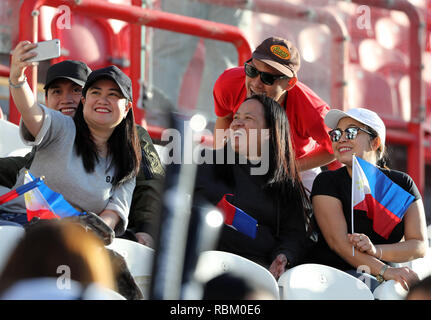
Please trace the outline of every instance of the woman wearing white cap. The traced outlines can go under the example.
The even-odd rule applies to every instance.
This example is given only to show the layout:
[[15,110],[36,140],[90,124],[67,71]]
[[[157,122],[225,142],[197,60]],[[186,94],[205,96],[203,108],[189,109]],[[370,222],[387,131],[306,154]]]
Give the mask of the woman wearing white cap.
[[[384,123],[375,112],[362,108],[354,108],[345,112],[338,110],[330,110],[325,117],[325,124],[332,129],[329,133],[336,159],[345,165],[338,170],[321,172],[314,182],[311,196],[316,219],[322,235],[312,254],[308,257],[307,262],[312,262],[324,264],[346,271],[359,268],[366,269],[380,281],[392,279],[399,282],[406,289],[419,279],[417,274],[407,267],[397,268],[388,266],[385,262],[405,262],[425,256],[427,246],[427,235],[424,208],[420,193],[413,181],[407,174],[385,167],[384,158],[386,129]],[[392,231],[387,239],[376,233],[373,227],[373,220],[369,219],[364,211],[354,210],[354,234],[351,229],[351,212],[352,158],[353,154],[379,167],[381,171],[395,183],[414,196],[414,201],[408,208],[403,219]],[[355,246],[354,255],[351,246]],[[356,275],[354,270],[352,274]]]

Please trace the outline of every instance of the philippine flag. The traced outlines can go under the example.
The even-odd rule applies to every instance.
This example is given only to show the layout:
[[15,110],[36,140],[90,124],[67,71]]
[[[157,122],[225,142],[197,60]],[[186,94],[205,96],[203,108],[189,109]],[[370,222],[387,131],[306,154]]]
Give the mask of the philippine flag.
[[415,198],[409,193],[395,183],[376,167],[368,162],[353,155],[352,168],[352,208],[359,210],[366,211],[369,219],[373,220],[373,230],[387,240],[394,227],[402,220],[405,213]]
[[[55,192],[48,188],[43,181],[39,186],[31,190],[24,194],[28,221],[29,221],[34,217],[38,217],[41,219],[47,219],[60,218],[85,214],[77,210],[66,201],[61,194]],[[32,182],[35,178],[27,171],[24,178],[24,183]]]
[[225,194],[216,206],[224,213],[224,223],[232,227],[236,230],[254,239],[256,237],[257,229],[257,220],[253,218],[242,210],[236,207],[227,201],[227,197],[233,197],[233,194]]

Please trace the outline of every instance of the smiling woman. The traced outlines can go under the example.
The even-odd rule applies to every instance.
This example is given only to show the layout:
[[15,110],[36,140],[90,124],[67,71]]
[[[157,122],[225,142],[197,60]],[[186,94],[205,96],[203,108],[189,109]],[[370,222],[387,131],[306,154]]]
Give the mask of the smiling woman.
[[[22,121],[20,125],[21,134],[27,145],[34,146],[35,155],[29,170],[34,176],[45,176],[48,187],[61,194],[69,203],[82,212],[92,212],[98,214],[108,226],[115,230],[118,235],[123,233],[127,225],[129,210],[135,185],[135,177],[139,170],[141,158],[141,150],[134,122],[133,110],[131,110],[132,92],[131,80],[118,67],[112,66],[93,71],[89,76],[82,91],[83,96],[77,108],[74,118],[34,103],[33,94],[24,77],[24,70],[33,63],[24,61],[29,57],[28,50],[34,45],[25,40],[17,45],[12,56],[11,73],[11,92],[16,105],[22,116]],[[25,217],[26,210],[24,199],[19,198],[14,202],[10,202],[0,207],[0,213],[11,214]],[[23,184],[25,167],[20,172],[15,187]]]

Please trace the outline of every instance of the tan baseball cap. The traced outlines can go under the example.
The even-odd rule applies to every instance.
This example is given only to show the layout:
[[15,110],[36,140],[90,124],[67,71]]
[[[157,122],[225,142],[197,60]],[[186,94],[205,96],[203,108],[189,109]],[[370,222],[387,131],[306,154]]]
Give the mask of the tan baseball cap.
[[285,39],[276,37],[270,37],[263,41],[255,50],[252,55],[252,57],[261,61],[271,66],[279,71],[285,75],[292,77],[296,77],[298,72],[300,68],[300,56],[299,52],[295,46],[289,41]]

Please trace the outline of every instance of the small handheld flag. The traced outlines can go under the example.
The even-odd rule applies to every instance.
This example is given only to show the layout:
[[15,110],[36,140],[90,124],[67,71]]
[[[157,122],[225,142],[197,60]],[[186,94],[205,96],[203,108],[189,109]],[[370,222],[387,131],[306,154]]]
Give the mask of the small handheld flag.
[[[46,219],[61,218],[85,214],[77,210],[65,200],[61,194],[55,192],[48,188],[42,180],[42,183],[36,188],[24,194],[27,211],[27,218],[29,222],[34,217],[38,217],[41,219]],[[34,177],[27,171],[24,178],[24,182],[30,182],[34,180]]]
[[0,196],[0,205],[12,200],[25,193],[41,185],[44,179],[44,177],[40,177],[27,183],[22,185],[15,189],[10,191],[4,195]]
[[[406,191],[394,182],[375,166],[360,158],[353,155],[352,166],[352,209],[362,210],[367,212],[367,217],[373,221],[373,227],[374,231],[384,238],[387,239],[397,224],[402,220],[405,213],[415,198],[410,193]],[[352,226],[353,224],[353,215],[352,217]]]
[[227,197],[233,197],[233,194],[225,194],[216,206],[224,213],[224,223],[232,227],[238,231],[254,239],[256,237],[257,229],[257,220],[253,218],[243,211],[235,206],[228,202]]

